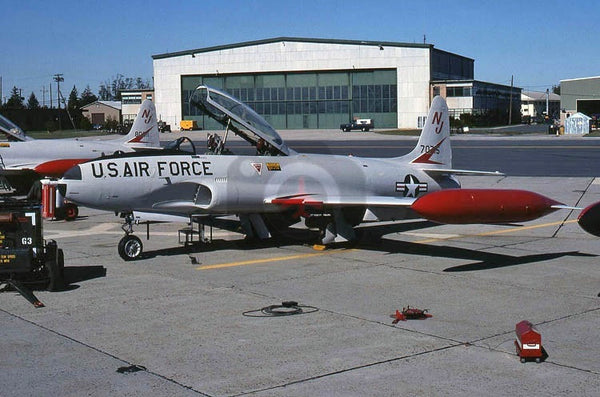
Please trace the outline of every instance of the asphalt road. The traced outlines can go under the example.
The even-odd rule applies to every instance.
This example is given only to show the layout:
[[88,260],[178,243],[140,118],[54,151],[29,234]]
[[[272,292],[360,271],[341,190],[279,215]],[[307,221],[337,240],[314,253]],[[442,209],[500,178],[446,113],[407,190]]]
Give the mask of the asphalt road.
[[[453,144],[453,167],[459,169],[471,169],[493,171],[498,171],[515,176],[538,176],[581,177],[598,175],[600,166],[600,140],[579,140],[575,141],[561,140],[512,140],[492,138],[488,140],[461,140]],[[304,141],[297,141],[288,142],[289,146],[298,151],[314,153],[348,154],[367,157],[394,157],[408,153],[414,146],[414,142],[391,140],[373,143],[366,141],[354,141],[336,142],[335,145]]]
[[[453,168],[460,169],[499,171],[512,176],[594,177],[599,174],[600,139],[580,137],[559,137],[542,135],[529,137],[510,137],[468,136],[452,136],[453,160]],[[363,157],[382,157],[386,158],[404,155],[413,149],[418,137],[384,137],[373,134],[358,136],[347,136],[349,140],[335,139],[326,134],[321,137],[305,137],[296,140],[291,133],[285,140],[289,147],[299,152],[312,153],[346,155],[350,154]],[[236,154],[253,155],[253,148],[243,141],[233,140],[228,143],[228,147]],[[200,136],[195,136],[194,141],[198,148],[204,148],[205,142]],[[336,139],[340,135],[334,135]]]

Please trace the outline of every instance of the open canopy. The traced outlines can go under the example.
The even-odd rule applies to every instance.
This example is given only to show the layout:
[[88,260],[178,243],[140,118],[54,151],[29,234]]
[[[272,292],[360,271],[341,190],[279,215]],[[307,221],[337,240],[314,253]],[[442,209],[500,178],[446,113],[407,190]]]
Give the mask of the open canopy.
[[6,136],[8,140],[15,141],[25,141],[33,139],[28,137],[21,128],[8,119],[1,115],[0,116],[0,132]]
[[192,104],[223,125],[255,146],[261,145],[261,140],[270,145],[272,154],[287,155],[294,152],[289,149],[275,129],[250,107],[242,102],[223,92],[207,86],[199,86],[192,95],[190,99]]

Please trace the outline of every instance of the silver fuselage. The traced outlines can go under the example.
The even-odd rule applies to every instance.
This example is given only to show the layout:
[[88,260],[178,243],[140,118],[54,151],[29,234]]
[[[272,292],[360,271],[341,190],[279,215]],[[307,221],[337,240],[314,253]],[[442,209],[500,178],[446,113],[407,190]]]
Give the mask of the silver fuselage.
[[381,159],[311,154],[298,154],[289,156],[251,156],[181,155],[108,158],[81,164],[64,176],[67,187],[66,197],[73,202],[89,207],[119,212],[139,211],[182,215],[203,214],[234,214],[280,212],[287,206],[271,203],[273,199],[305,197],[310,201],[323,202],[323,208],[350,206],[376,209],[383,214],[383,207],[392,210],[388,216],[378,216],[376,220],[402,219],[410,203],[423,194],[449,187],[459,187],[452,177],[438,177],[436,181],[420,168],[397,159]]

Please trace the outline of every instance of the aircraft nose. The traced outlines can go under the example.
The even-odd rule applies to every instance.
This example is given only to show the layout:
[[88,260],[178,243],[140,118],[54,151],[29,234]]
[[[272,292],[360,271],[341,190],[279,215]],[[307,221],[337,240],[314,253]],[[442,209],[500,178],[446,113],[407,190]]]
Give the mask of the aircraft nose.
[[80,185],[75,181],[82,181],[82,173],[81,169],[79,165],[75,165],[66,172],[58,185],[57,188],[60,193],[64,198],[72,199],[73,185]]

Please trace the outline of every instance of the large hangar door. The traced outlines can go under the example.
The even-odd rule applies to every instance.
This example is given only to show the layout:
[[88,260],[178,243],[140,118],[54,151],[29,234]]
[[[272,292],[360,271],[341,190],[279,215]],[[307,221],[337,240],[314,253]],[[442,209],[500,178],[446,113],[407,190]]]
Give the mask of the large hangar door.
[[600,99],[577,99],[577,111],[591,117],[595,115],[600,115]]

